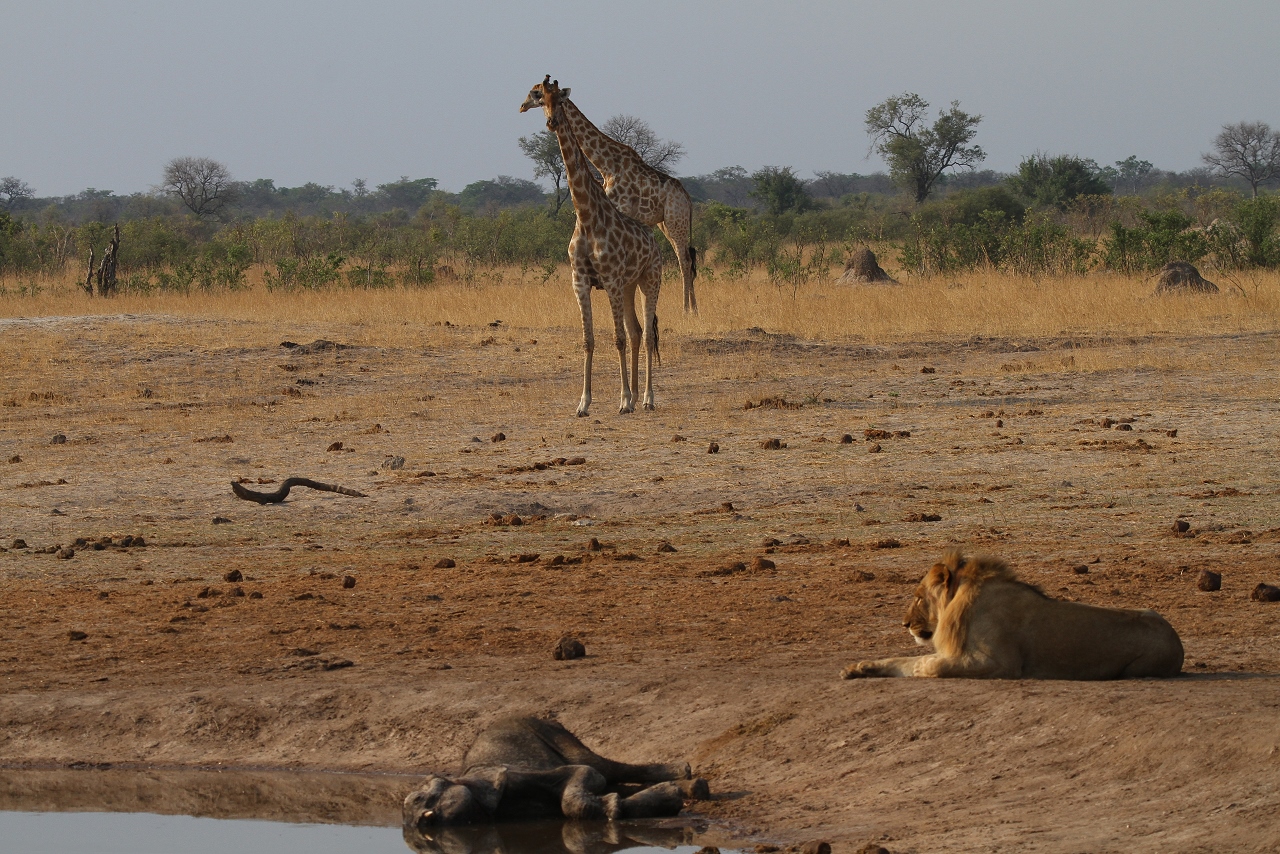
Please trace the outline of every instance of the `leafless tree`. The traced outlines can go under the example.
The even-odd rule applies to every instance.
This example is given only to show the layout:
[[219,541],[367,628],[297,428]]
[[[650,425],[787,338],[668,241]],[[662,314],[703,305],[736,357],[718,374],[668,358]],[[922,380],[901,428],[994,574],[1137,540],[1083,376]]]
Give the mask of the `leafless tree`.
[[620,114],[610,118],[601,126],[601,130],[608,136],[633,148],[648,165],[662,172],[670,173],[677,162],[685,156],[686,151],[681,143],[671,140],[661,140],[644,120],[634,116]]
[[6,210],[12,210],[28,199],[32,198],[34,194],[32,188],[24,181],[12,176],[0,179],[0,196],[4,197],[2,204]]
[[534,162],[534,178],[547,178],[552,181],[554,192],[552,202],[554,211],[557,215],[569,195],[564,164],[556,135],[553,131],[547,130],[536,133],[529,137],[519,137],[518,144],[524,155]]
[[1259,186],[1280,176],[1280,132],[1273,131],[1267,123],[1259,121],[1224,125],[1222,130],[1214,140],[1214,152],[1202,154],[1203,161],[1221,176],[1237,176],[1249,183],[1256,199]]
[[180,157],[172,160],[165,166],[162,188],[176,194],[186,207],[198,216],[220,216],[228,205],[234,201],[236,186],[226,166],[210,158]]

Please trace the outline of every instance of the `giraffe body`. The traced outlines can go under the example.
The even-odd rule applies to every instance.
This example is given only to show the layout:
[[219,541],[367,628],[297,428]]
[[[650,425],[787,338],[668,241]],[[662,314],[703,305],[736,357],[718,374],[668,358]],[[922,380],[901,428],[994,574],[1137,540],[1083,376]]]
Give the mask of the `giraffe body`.
[[[656,309],[661,283],[662,254],[650,227],[622,213],[592,176],[565,114],[568,91],[547,80],[537,86],[522,106],[521,111],[540,105],[547,117],[547,125],[558,138],[577,222],[568,250],[572,270],[573,286],[581,311],[585,352],[583,390],[576,415],[587,416],[591,400],[591,378],[594,347],[591,290],[597,288],[606,291],[614,321],[616,345],[619,353],[621,388],[619,414],[632,413],[639,384],[639,350],[642,336],[646,346],[646,384],[641,403],[646,410],[654,410],[653,367],[659,351]],[[635,298],[637,289],[643,297],[644,321],[643,328],[636,313]],[[628,339],[630,343],[630,367],[627,358]]]
[[680,267],[684,288],[684,311],[697,313],[694,281],[696,274],[696,252],[690,245],[692,203],[688,193],[679,180],[650,166],[630,147],[604,134],[584,115],[568,97],[562,99],[564,115],[582,152],[601,174],[606,195],[626,215],[647,225],[659,227],[670,242]]

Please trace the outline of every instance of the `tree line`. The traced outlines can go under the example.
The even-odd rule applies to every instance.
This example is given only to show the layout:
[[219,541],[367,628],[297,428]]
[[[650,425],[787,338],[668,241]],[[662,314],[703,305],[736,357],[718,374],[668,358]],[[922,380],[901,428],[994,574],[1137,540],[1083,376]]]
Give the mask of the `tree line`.
[[[882,156],[890,170],[868,175],[819,171],[806,180],[784,165],[749,171],[737,165],[681,179],[695,201],[694,242],[702,249],[708,275],[739,275],[761,266],[778,281],[797,286],[843,258],[855,243],[895,243],[901,267],[926,275],[985,265],[1028,273],[1077,273],[1101,266],[1133,273],[1177,259],[1229,267],[1280,265],[1280,197],[1263,191],[1280,180],[1280,135],[1262,121],[1223,126],[1201,168],[1180,173],[1161,170],[1134,155],[1107,167],[1077,155],[1033,153],[1010,175],[980,168],[986,152],[974,142],[982,117],[964,112],[955,101],[932,118],[927,101],[910,92],[887,99],[864,114],[869,150]],[[18,177],[0,178],[0,276],[73,271],[109,241],[109,223],[121,223],[121,290],[186,290],[242,287],[250,265],[265,264],[267,285],[276,288],[426,286],[440,274],[466,277],[505,266],[550,277],[561,262],[574,223],[555,138],[547,131],[517,140],[538,178],[552,183],[551,193],[535,181],[507,176],[473,183],[458,193],[443,192],[433,178],[409,178],[376,185],[278,187],[273,180],[236,181],[226,166],[210,158],[182,157],[165,164],[157,190],[123,196],[91,188],[73,196],[42,199]],[[641,118],[613,116],[601,128],[635,148],[654,167],[670,172],[686,153],[681,143],[661,139]]]

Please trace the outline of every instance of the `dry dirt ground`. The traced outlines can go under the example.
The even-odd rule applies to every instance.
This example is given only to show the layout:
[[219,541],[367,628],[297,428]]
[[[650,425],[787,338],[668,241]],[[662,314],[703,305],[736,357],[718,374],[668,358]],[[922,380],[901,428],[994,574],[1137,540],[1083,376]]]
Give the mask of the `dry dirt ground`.
[[[454,767],[475,731],[497,716],[518,712],[555,715],[601,753],[630,761],[689,760],[719,796],[695,807],[726,840],[831,840],[840,854],[874,839],[891,851],[1273,851],[1280,836],[1280,694],[1275,633],[1280,604],[1250,600],[1259,582],[1280,583],[1277,334],[1129,339],[965,340],[902,344],[816,343],[759,331],[665,340],[655,412],[617,416],[615,360],[598,352],[593,414],[575,419],[581,361],[575,331],[435,327],[410,344],[383,344],[362,328],[120,317],[0,322],[0,762],[11,768],[102,763],[410,773]],[[915,651],[900,622],[916,580],[946,548],[997,554],[1052,595],[1101,605],[1157,608],[1179,630],[1186,648],[1185,676],[1175,680],[1095,683],[838,679],[848,661]],[[306,476],[365,492],[365,499],[298,489],[282,504],[258,506],[232,496],[232,478],[267,491],[286,476]],[[583,641],[586,659],[554,661],[551,650],[564,634]],[[1222,572],[1220,592],[1196,590],[1203,568]],[[283,339],[351,344],[341,349],[282,348]],[[379,809],[394,809],[399,783],[379,789]],[[49,790],[8,777],[2,791]]]

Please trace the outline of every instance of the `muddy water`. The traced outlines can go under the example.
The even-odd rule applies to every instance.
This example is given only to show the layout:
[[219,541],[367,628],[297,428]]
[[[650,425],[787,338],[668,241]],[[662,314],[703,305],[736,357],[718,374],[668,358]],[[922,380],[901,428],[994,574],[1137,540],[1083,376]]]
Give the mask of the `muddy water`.
[[285,772],[97,769],[91,770],[0,770],[0,850],[38,854],[149,854],[233,852],[237,854],[331,854],[417,851],[426,854],[611,854],[631,850],[693,852],[699,828],[689,821],[600,823],[548,823],[440,830],[428,835],[400,829],[400,803],[417,778],[391,775],[327,774]]

